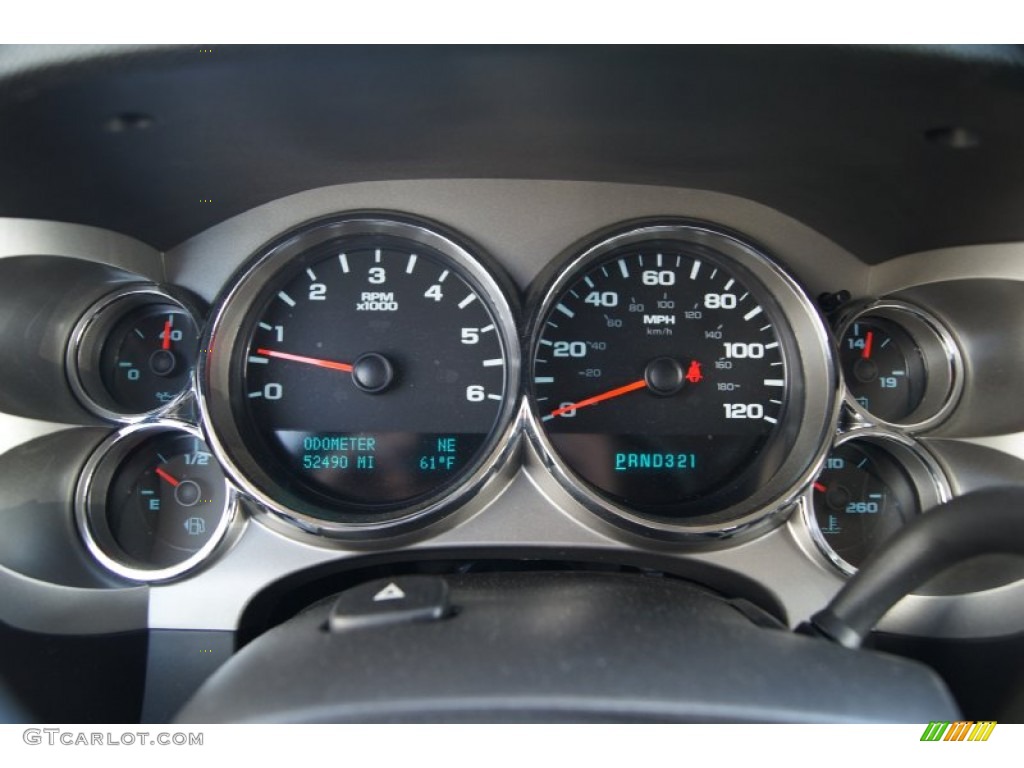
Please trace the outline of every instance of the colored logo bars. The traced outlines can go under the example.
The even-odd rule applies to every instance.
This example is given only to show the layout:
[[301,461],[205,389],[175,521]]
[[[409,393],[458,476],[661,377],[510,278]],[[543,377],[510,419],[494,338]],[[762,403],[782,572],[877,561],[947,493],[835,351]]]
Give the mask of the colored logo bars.
[[920,741],[987,741],[998,722],[994,721],[980,721],[940,722],[934,721],[929,723],[921,737]]

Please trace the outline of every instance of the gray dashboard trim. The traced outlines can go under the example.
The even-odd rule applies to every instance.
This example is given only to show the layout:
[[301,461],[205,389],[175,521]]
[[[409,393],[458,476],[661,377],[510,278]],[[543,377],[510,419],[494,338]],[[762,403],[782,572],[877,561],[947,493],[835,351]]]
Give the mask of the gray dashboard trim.
[[774,253],[783,255],[787,264],[813,293],[841,286],[855,292],[865,288],[866,266],[822,235],[775,210],[750,200],[715,192],[665,187],[586,182],[469,179],[366,182],[308,190],[255,208],[215,226],[168,251],[165,258],[167,279],[211,300],[230,275],[263,244],[299,223],[333,213],[364,209],[394,210],[438,220],[479,244],[504,265],[517,285],[523,290],[555,256],[580,239],[617,222],[645,217],[678,216],[707,220],[737,230]]
[[[646,216],[685,216],[705,219],[741,232],[775,254],[812,294],[846,288],[855,296],[884,295],[913,284],[979,276],[1024,281],[1024,244],[992,245],[913,254],[871,268],[818,233],[778,211],[750,200],[700,190],[584,182],[467,179],[455,180],[369,182],[309,190],[254,209],[219,224],[172,249],[162,257],[147,246],[117,234],[61,223],[0,219],[0,256],[36,253],[67,255],[118,266],[184,287],[210,300],[229,277],[261,244],[301,221],[336,212],[366,208],[401,210],[441,221],[481,245],[508,269],[518,286],[525,290],[552,258],[573,242],[614,222]],[[133,589],[130,610],[115,596],[57,587],[0,571],[2,590],[13,595],[11,615],[26,622],[35,614],[57,631],[95,628],[101,614],[103,628],[234,629],[247,602],[263,587],[284,576],[327,562],[357,562],[362,552],[298,541],[250,524],[239,542],[215,565],[180,583]],[[539,463],[525,450],[525,465],[503,492],[456,527],[405,549],[409,557],[446,548],[539,547],[555,553],[582,548],[610,553],[642,552],[641,546],[615,538],[586,523],[587,514],[538,479]],[[793,625],[825,605],[842,584],[842,578],[802,550],[787,526],[755,540],[715,551],[685,554],[651,541],[642,546],[678,559],[710,563],[758,582],[779,597]],[[964,597],[907,597],[883,620],[881,628],[891,632],[963,638],[1007,635],[1024,629],[1024,615],[1007,607],[1024,604],[1024,581]],[[0,449],[58,427],[0,414]],[[1024,458],[1024,434],[983,440],[1008,454]],[[69,623],[60,621],[61,611],[68,611]]]
[[[0,218],[0,259],[27,256],[52,256],[74,258],[118,268],[158,282],[164,277],[161,256],[157,250],[131,237],[94,227],[60,222],[10,218]],[[37,437],[67,428],[72,425],[57,423],[51,423],[0,413],[0,453]]]
[[0,566],[0,591],[3,595],[3,622],[12,626],[31,632],[59,635],[78,635],[105,634],[146,629],[148,587],[135,587],[120,589],[90,589],[59,586],[27,577]]
[[141,277],[158,282],[163,278],[159,252],[138,240],[118,233],[89,226],[49,221],[9,218],[0,218],[0,258],[23,256],[60,256],[80,259],[119,268],[137,274]]

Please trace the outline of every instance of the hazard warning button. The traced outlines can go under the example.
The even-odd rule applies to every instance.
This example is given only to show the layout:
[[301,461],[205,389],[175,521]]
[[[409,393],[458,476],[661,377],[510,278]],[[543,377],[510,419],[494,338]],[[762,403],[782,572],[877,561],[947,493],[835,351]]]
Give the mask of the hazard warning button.
[[329,631],[336,632],[361,627],[403,622],[437,620],[449,613],[449,589],[445,580],[437,576],[397,576],[392,578],[378,579],[349,589],[339,595],[331,610],[328,622]]

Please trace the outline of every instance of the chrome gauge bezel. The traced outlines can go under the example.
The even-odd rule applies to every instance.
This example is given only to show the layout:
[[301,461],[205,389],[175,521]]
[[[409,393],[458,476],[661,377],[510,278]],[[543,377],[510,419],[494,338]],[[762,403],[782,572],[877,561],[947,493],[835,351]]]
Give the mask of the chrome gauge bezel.
[[69,384],[76,398],[90,413],[107,421],[124,424],[133,424],[156,418],[170,417],[195,396],[195,380],[194,371],[189,374],[187,386],[172,400],[156,408],[140,412],[129,412],[118,410],[105,393],[97,363],[110,332],[127,313],[141,307],[158,304],[171,304],[181,309],[190,320],[198,337],[202,325],[197,307],[192,306],[190,301],[172,294],[165,289],[152,284],[130,284],[118,288],[100,298],[77,321],[72,331],[65,355],[65,368]]
[[99,564],[114,574],[136,582],[157,583],[170,581],[189,573],[209,562],[213,555],[236,537],[228,532],[239,532],[244,522],[239,512],[239,499],[235,486],[225,477],[225,504],[211,538],[189,558],[173,566],[162,568],[143,568],[121,553],[105,522],[105,508],[112,478],[121,464],[143,442],[161,434],[177,432],[205,440],[198,427],[173,420],[159,420],[124,426],[110,435],[96,447],[84,465],[77,484],[74,505],[76,525],[87,549]]
[[[846,443],[855,442],[867,442],[882,449],[900,465],[911,481],[919,506],[916,514],[922,514],[933,507],[950,500],[952,496],[952,488],[944,470],[926,447],[908,435],[885,428],[859,427],[841,434],[829,449],[829,453]],[[846,577],[854,575],[858,570],[834,551],[821,531],[814,513],[813,485],[809,485],[800,502],[800,514],[794,517],[794,533],[805,549],[813,554],[817,560]]]
[[841,311],[835,326],[837,343],[841,344],[846,334],[855,323],[866,316],[874,316],[894,323],[909,335],[921,352],[927,376],[924,394],[920,403],[911,414],[902,420],[889,421],[876,416],[858,403],[843,379],[843,397],[845,405],[858,421],[866,425],[897,429],[911,434],[926,432],[940,425],[951,413],[959,401],[964,383],[964,366],[962,353],[952,334],[941,320],[923,308],[907,302],[893,299],[879,299],[853,305]]
[[[217,300],[198,364],[198,400],[208,444],[234,482],[257,504],[255,511],[261,521],[288,535],[311,535],[353,544],[393,543],[396,536],[418,535],[444,521],[452,522],[458,509],[468,513],[477,507],[469,500],[489,498],[490,492],[507,481],[518,446],[521,357],[514,290],[501,268],[481,249],[437,223],[404,214],[374,211],[339,214],[305,223],[258,250],[252,260],[229,282],[230,289]],[[331,239],[381,234],[398,237],[433,249],[454,263],[493,312],[505,357],[505,395],[494,427],[472,470],[459,482],[385,519],[374,521],[333,521],[294,508],[280,500],[281,486],[248,449],[232,407],[233,363],[239,344],[244,343],[242,328],[267,280],[272,279],[301,254]]]
[[[829,448],[839,417],[838,375],[833,348],[824,318],[796,280],[759,248],[722,229],[706,223],[673,218],[630,222],[605,231],[569,248],[535,283],[528,302],[530,323],[526,333],[528,358],[524,367],[525,419],[530,442],[546,472],[582,511],[582,521],[612,535],[637,535],[644,541],[658,539],[676,544],[707,546],[717,541],[741,541],[783,523],[808,483],[817,474]],[[749,497],[714,513],[714,521],[700,524],[675,523],[652,519],[607,499],[578,476],[556,452],[543,427],[530,371],[540,342],[544,319],[560,295],[591,265],[615,249],[653,239],[668,239],[708,248],[747,279],[756,281],[761,291],[772,300],[789,327],[791,348],[786,364],[803,398],[801,421],[789,425],[795,432],[789,453],[771,480]],[[536,477],[542,486],[547,478]]]

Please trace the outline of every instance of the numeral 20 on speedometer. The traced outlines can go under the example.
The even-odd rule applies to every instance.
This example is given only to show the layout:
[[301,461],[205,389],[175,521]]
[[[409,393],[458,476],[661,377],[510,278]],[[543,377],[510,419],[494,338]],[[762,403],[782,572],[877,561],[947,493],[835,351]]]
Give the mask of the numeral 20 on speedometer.
[[808,307],[761,255],[724,235],[689,227],[653,227],[610,239],[587,251],[555,280],[545,297],[532,334],[531,404],[540,444],[572,487],[600,505],[668,524],[706,523],[724,514],[731,517],[775,481],[798,437],[807,408],[804,367],[794,323]]

